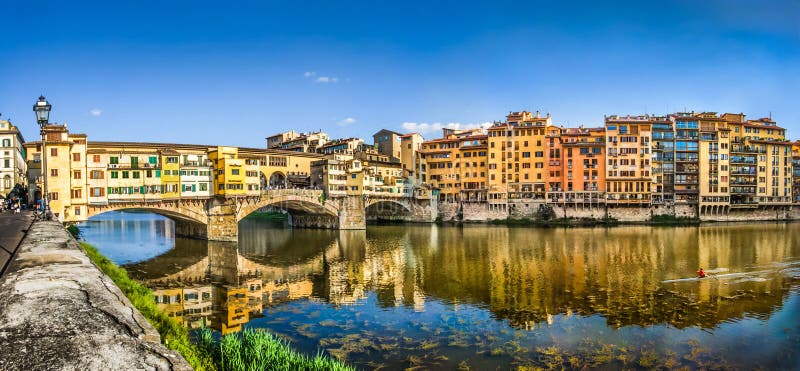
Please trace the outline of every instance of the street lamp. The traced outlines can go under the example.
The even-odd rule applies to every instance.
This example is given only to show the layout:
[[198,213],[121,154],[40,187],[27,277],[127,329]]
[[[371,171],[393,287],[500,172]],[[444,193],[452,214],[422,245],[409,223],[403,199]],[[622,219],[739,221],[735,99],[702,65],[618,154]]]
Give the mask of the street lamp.
[[44,96],[40,96],[38,101],[34,104],[33,109],[35,113],[37,122],[40,127],[41,143],[41,158],[42,164],[41,168],[43,189],[42,190],[42,205],[45,219],[49,221],[50,213],[48,198],[47,182],[46,153],[45,147],[46,137],[45,129],[48,124],[50,111],[52,106],[49,102],[47,102]]

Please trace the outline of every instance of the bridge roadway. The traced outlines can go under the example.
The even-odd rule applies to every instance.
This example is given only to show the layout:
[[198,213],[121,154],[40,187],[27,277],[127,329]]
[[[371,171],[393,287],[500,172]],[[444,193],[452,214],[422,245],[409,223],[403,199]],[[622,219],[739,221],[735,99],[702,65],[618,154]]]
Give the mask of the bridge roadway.
[[424,199],[402,196],[347,195],[327,198],[322,190],[299,189],[262,190],[259,196],[191,198],[152,200],[141,199],[111,200],[103,204],[89,204],[87,218],[110,211],[135,209],[146,210],[174,219],[176,235],[218,241],[238,241],[238,222],[255,211],[267,206],[271,206],[288,211],[291,216],[291,223],[294,227],[340,229],[365,229],[367,218],[377,218],[399,220],[414,222],[433,222],[437,217],[436,199]]

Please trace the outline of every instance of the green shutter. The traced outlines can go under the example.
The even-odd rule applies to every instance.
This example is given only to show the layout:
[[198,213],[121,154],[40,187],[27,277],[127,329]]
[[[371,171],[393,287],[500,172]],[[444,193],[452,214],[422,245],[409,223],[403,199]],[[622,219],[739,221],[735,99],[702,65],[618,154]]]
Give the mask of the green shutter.
[[145,188],[144,186],[140,186],[140,192],[141,194],[145,194],[146,192],[145,193]]

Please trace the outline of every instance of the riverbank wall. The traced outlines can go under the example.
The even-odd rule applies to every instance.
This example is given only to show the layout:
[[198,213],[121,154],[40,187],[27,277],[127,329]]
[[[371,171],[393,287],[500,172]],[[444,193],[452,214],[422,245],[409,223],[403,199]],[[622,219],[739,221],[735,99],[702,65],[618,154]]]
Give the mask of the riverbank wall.
[[[642,224],[654,221],[673,220],[703,222],[738,222],[761,221],[800,221],[800,208],[787,205],[751,207],[739,209],[727,207],[701,209],[694,205],[659,205],[637,206],[597,204],[584,204],[570,205],[547,203],[543,200],[530,200],[499,203],[483,202],[442,202],[438,203],[439,221],[446,222],[488,222],[513,219],[528,219],[541,222],[551,219],[572,220]],[[550,211],[542,213],[543,208]]]
[[94,265],[75,240],[58,222],[40,221],[30,227],[20,245],[17,253],[0,282],[0,338],[2,345],[0,356],[0,369],[132,369],[191,370],[189,364],[179,355],[163,346],[158,333],[109,278]]

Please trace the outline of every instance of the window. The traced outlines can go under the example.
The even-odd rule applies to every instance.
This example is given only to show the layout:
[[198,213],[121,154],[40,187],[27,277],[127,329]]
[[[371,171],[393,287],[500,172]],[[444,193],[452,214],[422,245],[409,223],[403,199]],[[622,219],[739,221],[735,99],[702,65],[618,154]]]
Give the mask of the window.
[[81,215],[81,208],[79,207],[75,207],[74,210],[74,215],[79,216],[77,215]]
[[238,169],[231,169],[231,174],[234,175],[238,175],[240,174],[240,170]]
[[199,183],[199,190],[202,191],[207,191],[208,189],[208,183]]
[[140,172],[138,171],[133,171],[132,174],[134,179],[139,179],[140,177]]
[[78,162],[76,161],[80,161],[81,158],[80,153],[73,153],[72,156],[72,160]]
[[51,192],[49,195],[49,199],[52,200],[58,200],[58,192]]
[[58,175],[58,169],[51,169],[51,173],[50,175],[54,177],[57,177]]
[[129,177],[129,171],[122,171],[122,178],[124,179],[128,179]]
[[100,162],[100,155],[93,155],[93,162]]
[[72,190],[71,191],[71,198],[75,199],[76,198],[81,198],[81,189],[74,189]]
[[116,171],[112,171],[110,172],[111,176],[110,174],[111,179],[117,179],[118,177],[118,172]]
[[110,157],[110,164],[118,164],[119,162],[119,158],[115,156],[111,156],[113,157]]
[[156,165],[157,163],[157,157],[155,156],[149,156],[148,161],[149,164]]
[[104,188],[100,187],[95,187],[90,189],[90,195],[93,197],[100,197],[104,196]]
[[81,180],[81,172],[80,170],[77,170],[73,171],[73,179],[79,180],[80,178]]
[[51,157],[56,157],[58,154],[57,148],[50,148]]

